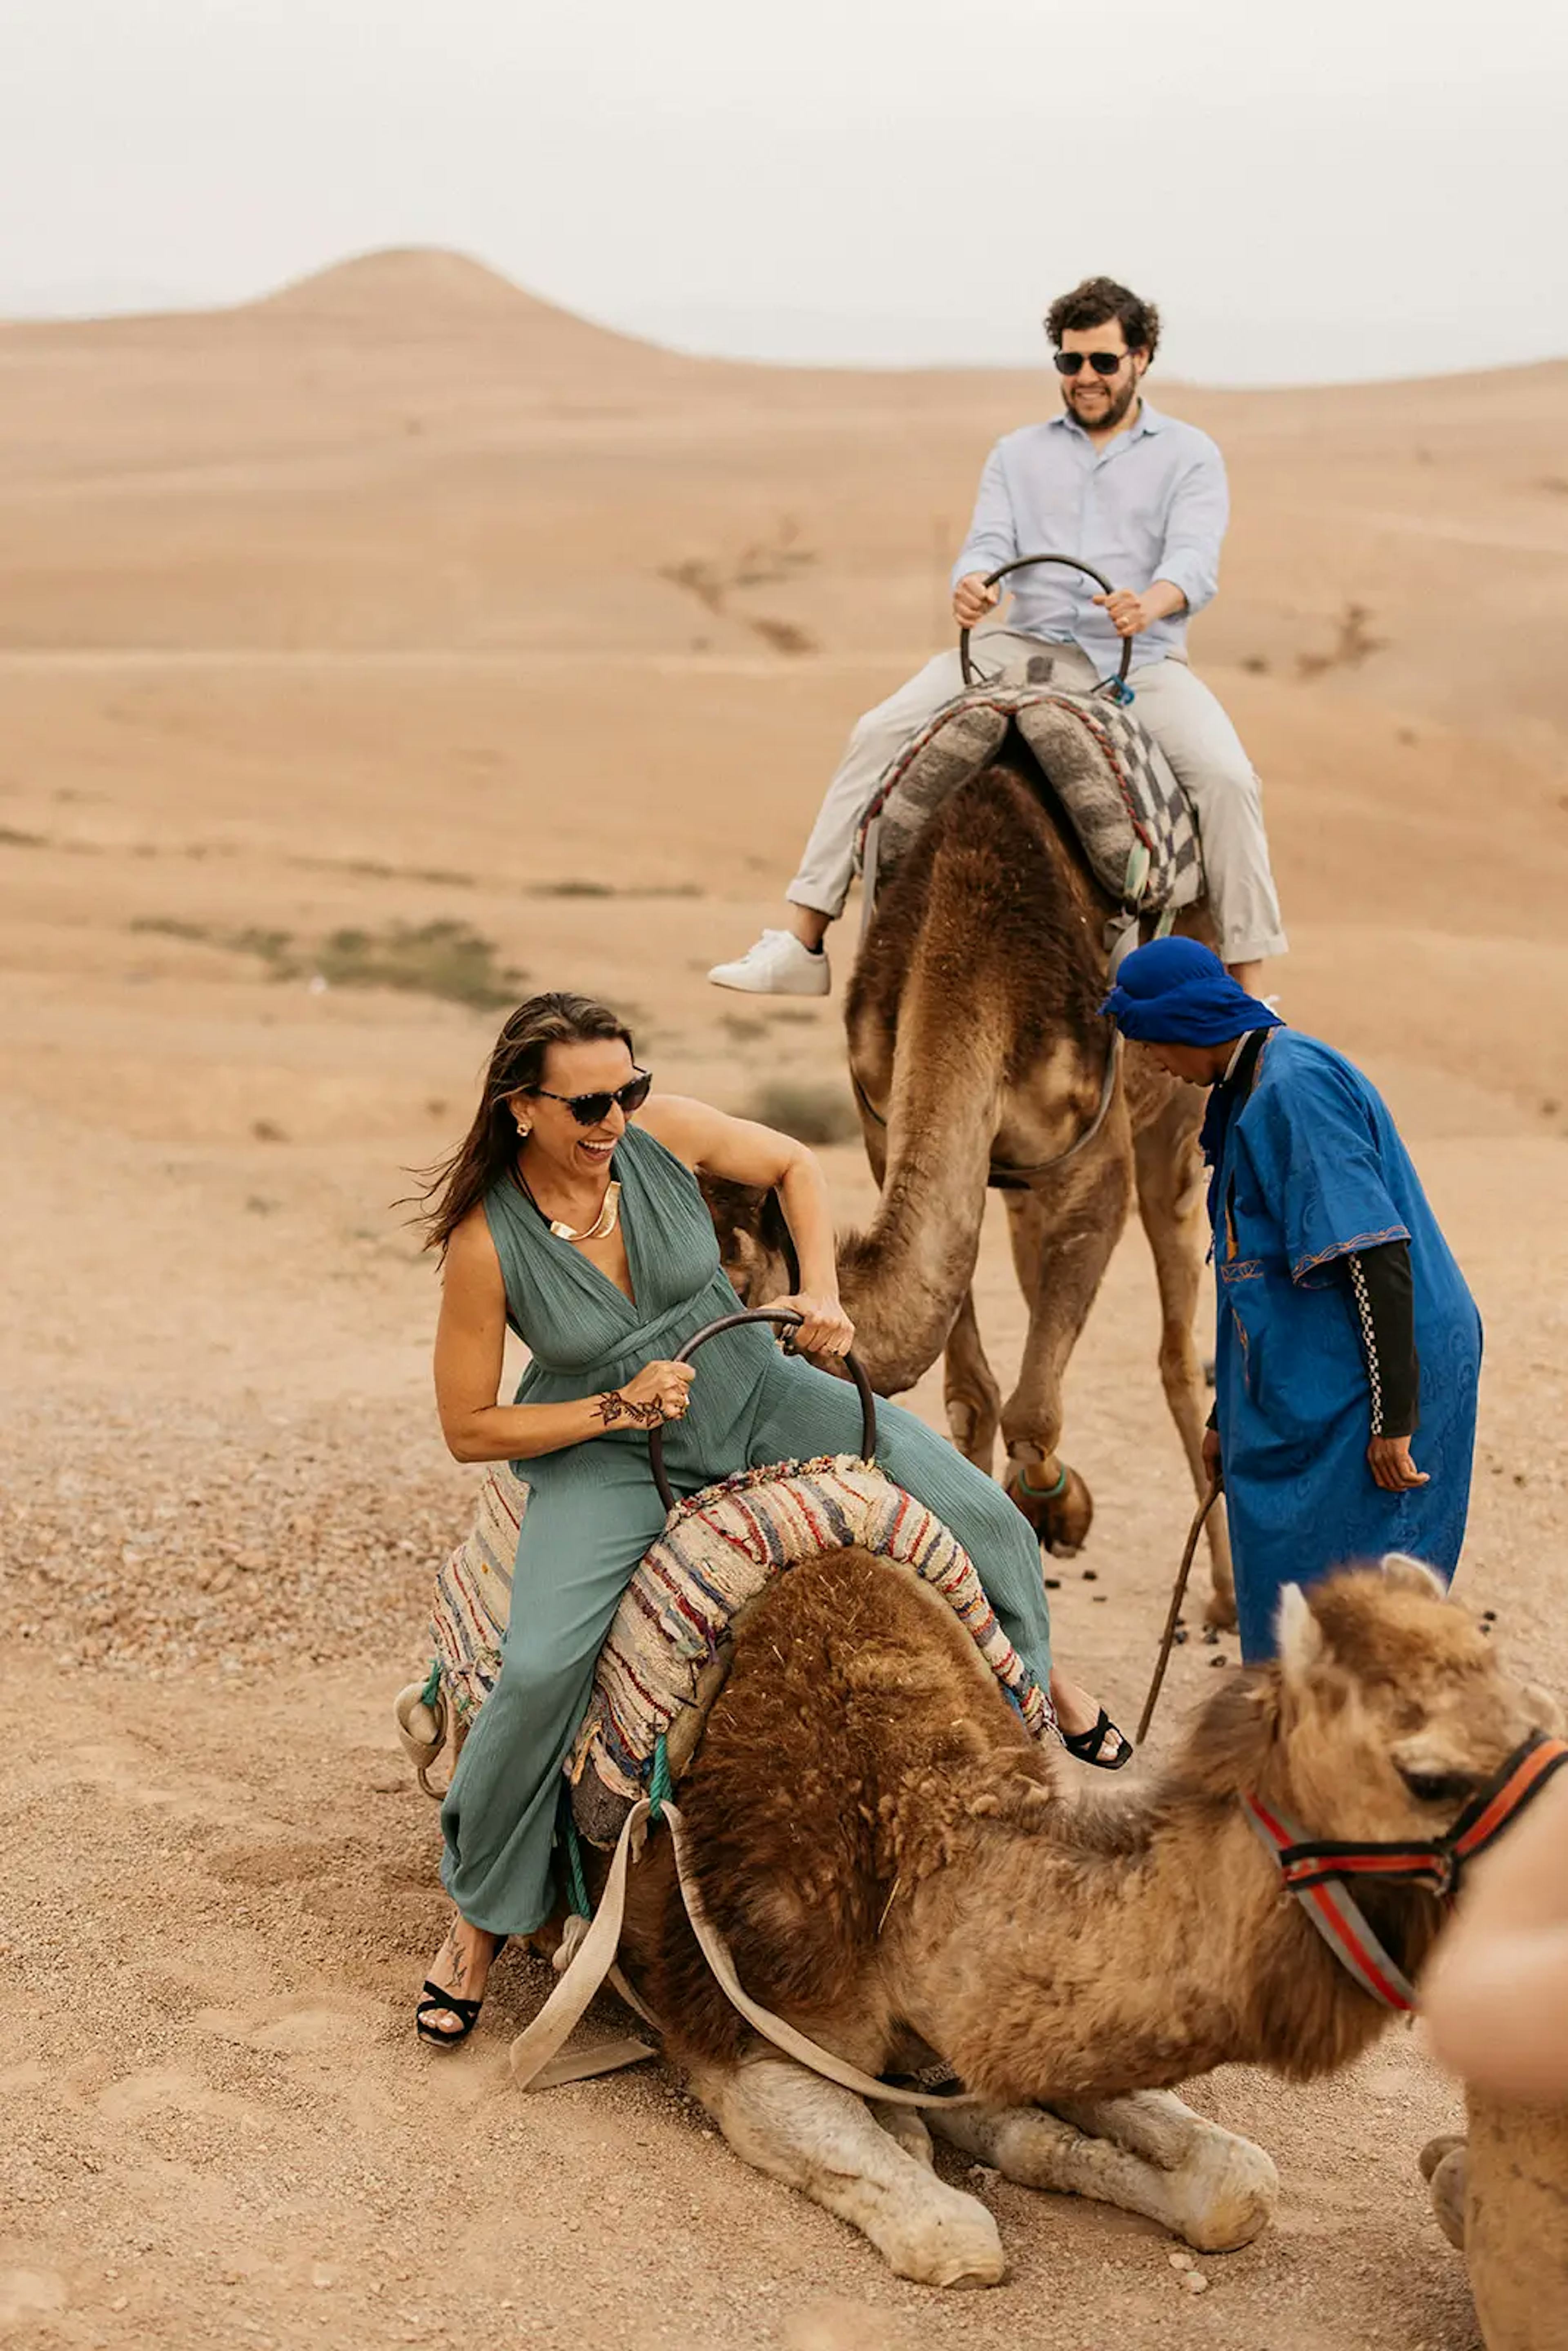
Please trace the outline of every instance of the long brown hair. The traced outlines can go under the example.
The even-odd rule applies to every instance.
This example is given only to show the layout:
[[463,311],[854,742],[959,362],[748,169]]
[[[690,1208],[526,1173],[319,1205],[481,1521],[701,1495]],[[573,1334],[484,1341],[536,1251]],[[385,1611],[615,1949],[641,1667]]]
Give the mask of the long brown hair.
[[511,1165],[518,1143],[508,1098],[538,1086],[547,1051],[552,1044],[620,1040],[634,1054],[632,1034],[623,1021],[601,1003],[567,992],[548,992],[528,999],[507,1017],[499,1033],[486,1073],[480,1103],[467,1134],[454,1154],[426,1171],[418,1197],[424,1205],[414,1221],[424,1229],[424,1247],[444,1254],[453,1232]]

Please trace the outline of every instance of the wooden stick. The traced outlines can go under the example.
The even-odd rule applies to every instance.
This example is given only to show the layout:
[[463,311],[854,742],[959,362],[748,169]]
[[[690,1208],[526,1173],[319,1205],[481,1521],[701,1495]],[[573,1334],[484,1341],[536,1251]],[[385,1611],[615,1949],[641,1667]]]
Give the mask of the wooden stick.
[[1164,1679],[1197,1544],[1207,1520],[1222,1489],[1217,1480],[1199,1505],[1191,1524],[1172,1596],[1155,1671],[1137,1729],[1134,1745],[1141,1748],[1148,1731]]

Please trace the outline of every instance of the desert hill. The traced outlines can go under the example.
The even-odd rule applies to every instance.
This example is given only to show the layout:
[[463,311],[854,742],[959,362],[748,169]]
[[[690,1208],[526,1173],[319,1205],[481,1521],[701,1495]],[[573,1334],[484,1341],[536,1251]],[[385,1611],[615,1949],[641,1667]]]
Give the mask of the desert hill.
[[240,307],[276,317],[281,314],[337,321],[362,319],[374,329],[383,329],[390,315],[404,314],[418,325],[438,319],[454,324],[465,319],[506,325],[525,318],[547,322],[549,331],[576,340],[591,331],[569,312],[532,297],[502,273],[463,254],[437,248],[389,248],[371,252],[311,272]]
[[[943,627],[942,585],[988,440],[1055,402],[1044,372],[779,371],[690,360],[588,325],[457,255],[369,255],[231,312],[0,330],[0,644],[513,648],[737,652],[755,644],[751,618],[773,618],[833,655],[916,651]],[[1568,486],[1560,449],[1568,365],[1420,382],[1277,392],[1219,393],[1155,380],[1155,396],[1219,435],[1231,466],[1236,513],[1223,594],[1199,638],[1205,657],[1290,676],[1301,664],[1333,664],[1339,681],[1416,716],[1490,722],[1503,695],[1515,719],[1568,725],[1559,648],[1567,622]],[[668,574],[695,563],[727,583],[757,549],[782,576],[696,611]]]
[[[878,374],[739,367],[683,359],[588,325],[455,254],[367,255],[235,311],[6,330],[0,338],[0,645],[23,659],[11,680],[12,735],[23,797],[52,765],[113,774],[180,836],[198,772],[201,822],[284,855],[298,822],[333,825],[319,799],[323,759],[418,833],[423,867],[448,868],[452,781],[501,872],[603,871],[616,886],[655,862],[665,882],[703,882],[783,869],[849,719],[948,634],[945,580],[988,441],[1056,397],[1044,371]],[[1568,849],[1562,773],[1568,695],[1558,651],[1568,619],[1568,493],[1556,435],[1568,375],[1563,364],[1410,383],[1243,394],[1156,384],[1157,397],[1219,435],[1232,473],[1234,516],[1220,599],[1194,629],[1195,653],[1231,702],[1265,776],[1300,953],[1314,931],[1468,935],[1502,968],[1515,931],[1555,950]],[[1468,1061],[1477,995],[1422,987],[1421,1032],[1446,1067]],[[1508,1092],[1554,1099],[1564,1090],[1515,1039],[1500,1047]],[[649,842],[637,812],[652,791],[665,813]],[[735,818],[716,838],[705,813],[716,790]],[[346,813],[338,850],[351,857],[366,820]],[[1541,980],[1554,1005],[1564,982],[1554,959]]]

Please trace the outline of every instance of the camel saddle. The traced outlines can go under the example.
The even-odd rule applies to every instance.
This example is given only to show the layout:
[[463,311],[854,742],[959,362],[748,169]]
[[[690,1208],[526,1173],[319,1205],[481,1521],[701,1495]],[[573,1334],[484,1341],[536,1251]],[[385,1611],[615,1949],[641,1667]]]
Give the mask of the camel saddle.
[[1173,913],[1202,898],[1204,884],[1197,827],[1188,801],[1164,753],[1128,706],[1095,695],[1051,688],[1051,654],[1042,648],[1023,683],[977,684],[944,704],[887,766],[862,826],[856,852],[869,904],[896,870],[932,814],[952,792],[996,760],[1015,728],[1067,815],[1094,877],[1127,918]]
[[[612,1847],[632,1806],[651,1792],[661,1750],[674,1779],[691,1760],[708,1708],[727,1677],[737,1621],[781,1573],[835,1547],[860,1546],[887,1560],[893,1572],[915,1574],[950,1607],[1033,1737],[1055,1728],[1049,1697],[1030,1677],[992,1611],[969,1557],[942,1521],[874,1468],[847,1457],[745,1471],[681,1503],[632,1576],[597,1662],[590,1704],[563,1768],[578,1829],[594,1845]],[[453,1731],[465,1734],[498,1676],[509,1610],[512,1562],[528,1490],[510,1464],[494,1464],[482,1482],[471,1531],[438,1573],[431,1624],[435,1654],[426,1682],[404,1691],[397,1708],[401,1738],[423,1776]]]

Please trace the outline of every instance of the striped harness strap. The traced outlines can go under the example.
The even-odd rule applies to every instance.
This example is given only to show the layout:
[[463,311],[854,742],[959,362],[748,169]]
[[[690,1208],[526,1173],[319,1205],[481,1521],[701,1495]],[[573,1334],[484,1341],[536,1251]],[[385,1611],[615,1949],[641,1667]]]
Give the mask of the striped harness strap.
[[1375,1936],[1347,1886],[1356,1880],[1399,1882],[1423,1887],[1445,1900],[1453,1897],[1464,1866],[1485,1850],[1567,1761],[1568,1744],[1536,1730],[1511,1754],[1496,1775],[1473,1797],[1445,1836],[1427,1842],[1369,1844],[1310,1839],[1289,1816],[1248,1795],[1244,1800],[1249,1821],[1279,1865],[1283,1887],[1296,1897],[1341,1964],[1370,1996],[1395,2011],[1412,2012],[1416,2003],[1414,1986]]

